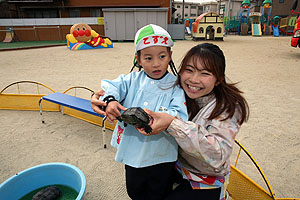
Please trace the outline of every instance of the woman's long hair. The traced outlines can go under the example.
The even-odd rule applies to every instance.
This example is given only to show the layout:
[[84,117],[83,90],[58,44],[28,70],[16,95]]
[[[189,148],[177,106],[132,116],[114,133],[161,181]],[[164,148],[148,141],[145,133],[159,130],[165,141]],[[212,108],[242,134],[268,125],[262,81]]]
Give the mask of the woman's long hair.
[[[221,49],[217,46],[213,44],[208,43],[204,43],[195,46],[189,50],[182,61],[180,65],[179,76],[177,83],[181,86],[180,76],[186,68],[188,62],[192,61],[194,64],[194,66],[197,66],[197,61],[199,61],[205,69],[211,72],[216,78],[217,83],[213,89],[216,99],[216,105],[208,119],[210,120],[215,118],[225,112],[228,114],[225,119],[232,118],[237,109],[241,113],[240,118],[238,122],[240,125],[244,122],[248,120],[249,114],[249,108],[245,98],[240,94],[244,93],[236,87],[236,83],[227,83],[225,77],[225,57]],[[190,119],[193,119],[200,109],[197,102],[186,95],[187,106]]]

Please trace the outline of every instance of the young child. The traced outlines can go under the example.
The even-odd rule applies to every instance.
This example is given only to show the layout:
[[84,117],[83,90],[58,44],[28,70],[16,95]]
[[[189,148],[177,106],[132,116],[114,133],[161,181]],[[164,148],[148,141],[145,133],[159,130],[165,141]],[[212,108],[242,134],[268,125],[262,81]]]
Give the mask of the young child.
[[[171,63],[171,49],[173,42],[168,32],[159,26],[151,24],[141,28],[136,34],[135,39],[137,64],[145,70],[137,72],[132,72],[127,75],[120,75],[116,80],[103,80],[101,83],[102,89],[106,92],[102,98],[106,105],[106,115],[109,120],[114,120],[121,115],[121,112],[131,107],[138,107],[150,109],[159,112],[164,112],[187,120],[187,109],[186,109],[184,92],[181,88],[175,85],[176,77],[167,71],[169,63]],[[143,135],[138,132],[136,128],[130,125],[125,126],[123,122],[118,121],[112,136],[111,145],[117,149],[115,160],[125,164],[126,176],[126,186],[129,197],[135,200],[142,200],[153,199],[157,200],[164,199],[171,189],[171,185],[168,185],[171,172],[177,159],[178,151],[178,145],[173,137],[163,132],[157,135]]]
[[204,43],[195,46],[188,51],[181,63],[179,73],[177,84],[185,90],[189,117],[189,121],[163,113],[158,113],[146,110],[153,120],[151,125],[152,129],[152,134],[160,134],[160,130],[166,130],[166,133],[172,135],[176,140],[179,146],[179,156],[176,165],[177,173],[173,174],[180,177],[180,184],[166,199],[171,200],[194,199],[225,200],[225,193],[228,182],[230,171],[230,158],[234,144],[235,137],[239,130],[241,125],[248,119],[249,111],[248,105],[240,90],[232,83],[228,83],[225,78],[225,58],[221,49],[214,44]]

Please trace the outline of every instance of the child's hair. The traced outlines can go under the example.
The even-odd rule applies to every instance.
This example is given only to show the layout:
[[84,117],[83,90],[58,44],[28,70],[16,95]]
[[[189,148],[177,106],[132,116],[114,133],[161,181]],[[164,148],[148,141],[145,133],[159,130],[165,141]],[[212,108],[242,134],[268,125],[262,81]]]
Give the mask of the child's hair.
[[[248,120],[249,114],[249,108],[245,98],[240,94],[244,93],[236,87],[236,83],[227,83],[225,77],[225,57],[221,49],[217,46],[213,44],[208,43],[204,43],[195,46],[188,51],[181,63],[179,73],[177,84],[181,85],[180,79],[180,75],[184,71],[186,67],[191,58],[195,66],[197,66],[197,61],[199,61],[205,69],[212,73],[216,78],[217,85],[213,89],[216,99],[216,105],[214,109],[210,115],[208,119],[210,120],[215,118],[224,112],[228,113],[225,119],[232,118],[236,110],[236,108],[240,111],[241,115],[238,121],[240,125],[244,122]],[[186,95],[187,105],[188,111],[190,114],[190,120],[193,119],[200,109],[197,102]]]
[[[170,47],[171,48],[174,44],[170,35],[166,30],[159,26],[154,24],[149,24],[139,29],[136,33],[134,42],[135,44],[136,50],[136,54],[139,59],[140,55],[140,51],[145,48],[153,46],[162,46],[167,47],[169,54],[171,51]],[[178,75],[174,64],[172,60],[171,60],[169,64],[172,71],[174,75]],[[142,66],[137,65],[139,64],[137,62],[134,58],[134,63],[132,68],[130,72],[132,72],[135,67],[138,67],[140,72]]]

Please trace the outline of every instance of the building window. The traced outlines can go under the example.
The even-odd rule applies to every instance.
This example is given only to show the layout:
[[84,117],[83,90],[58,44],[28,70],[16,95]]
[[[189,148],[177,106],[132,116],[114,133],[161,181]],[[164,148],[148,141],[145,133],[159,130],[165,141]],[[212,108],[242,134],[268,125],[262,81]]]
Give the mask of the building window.
[[200,27],[199,32],[201,34],[203,34],[204,31],[203,27]]
[[35,11],[35,18],[43,18],[43,12],[39,10],[37,11]]
[[50,10],[49,12],[50,14],[50,18],[59,18],[57,10]]
[[196,9],[196,6],[191,6],[191,9]]
[[185,17],[188,17],[188,14],[185,14]]
[[101,17],[101,13],[100,8],[91,8],[90,12],[90,16],[93,17]]
[[197,14],[191,13],[191,17],[195,17],[196,15]]
[[217,33],[221,33],[222,32],[222,28],[220,27],[217,28]]
[[80,17],[80,10],[78,9],[70,9],[69,13],[70,11],[70,17]]
[[188,6],[185,6],[185,8],[188,8]]
[[27,10],[25,11],[28,18],[58,18],[58,14],[57,10]]
[[177,8],[180,8],[182,6],[178,5],[177,4]]

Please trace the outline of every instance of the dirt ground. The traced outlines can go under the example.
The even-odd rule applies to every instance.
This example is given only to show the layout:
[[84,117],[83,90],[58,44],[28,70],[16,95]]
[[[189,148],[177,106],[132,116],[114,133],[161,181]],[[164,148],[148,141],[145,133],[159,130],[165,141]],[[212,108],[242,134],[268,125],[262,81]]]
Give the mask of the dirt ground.
[[[276,37],[226,36],[223,41],[213,42],[223,49],[227,62],[226,76],[233,82],[239,82],[238,87],[243,91],[250,107],[250,120],[242,126],[237,138],[248,150],[256,160],[266,175],[274,191],[277,198],[300,197],[300,188],[299,184],[300,172],[300,80],[300,48],[290,47],[290,37]],[[55,112],[44,112],[46,123],[42,124],[38,111],[0,110],[0,136],[0,183],[4,181],[16,173],[39,164],[51,162],[64,162],[72,164],[80,168],[86,176],[87,184],[84,199],[89,200],[98,200],[129,199],[126,193],[123,165],[114,161],[115,150],[111,147],[104,149],[102,145],[102,136],[100,127],[72,117]],[[14,51],[0,52],[1,79],[0,84],[0,89],[16,81],[27,80],[37,81],[48,86],[59,93],[73,86],[84,86],[98,91],[102,79],[112,79],[123,73],[128,73],[132,65],[134,50],[133,42],[116,42],[113,49],[104,49],[73,51],[67,50],[67,46]],[[177,67],[186,51],[202,41],[195,42],[188,40],[175,42],[173,49],[173,59]],[[243,171],[257,182],[264,185],[254,166],[244,157],[239,166]],[[17,88],[11,88],[7,93],[15,93]],[[89,98],[89,94],[82,94],[84,98]],[[109,141],[111,134],[107,134],[107,141]],[[21,93],[25,90],[21,87]]]

